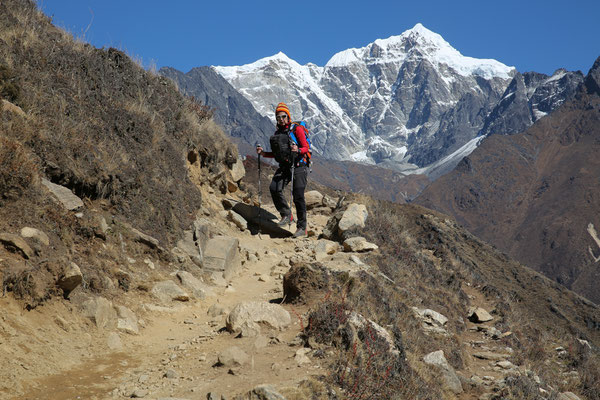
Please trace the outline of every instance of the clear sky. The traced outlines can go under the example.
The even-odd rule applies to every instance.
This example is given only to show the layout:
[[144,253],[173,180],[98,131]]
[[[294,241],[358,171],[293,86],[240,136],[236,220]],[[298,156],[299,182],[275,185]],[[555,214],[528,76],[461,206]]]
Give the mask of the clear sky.
[[498,0],[494,1],[428,0],[351,0],[343,1],[309,0],[294,1],[232,0],[160,0],[36,0],[44,12],[52,17],[55,24],[97,47],[117,47],[141,61],[146,66],[170,66],[185,72],[196,66],[213,65],[243,65],[281,51],[301,64],[311,62],[322,66],[337,52],[354,47],[362,47],[376,40],[400,34],[420,22],[427,28],[439,34],[465,56],[495,59],[522,72],[535,71],[550,74],[559,68],[588,72],[600,52],[600,0]]

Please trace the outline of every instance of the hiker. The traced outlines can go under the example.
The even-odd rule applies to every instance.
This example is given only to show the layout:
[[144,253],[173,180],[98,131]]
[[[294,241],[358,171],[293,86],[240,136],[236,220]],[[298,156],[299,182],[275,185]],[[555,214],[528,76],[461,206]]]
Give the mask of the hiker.
[[[285,199],[283,192],[288,183],[292,181],[293,201],[296,207],[296,231],[293,236],[298,237],[305,236],[307,232],[306,204],[304,194],[307,183],[309,155],[309,145],[307,141],[305,129],[300,125],[292,123],[289,109],[285,103],[279,103],[275,111],[277,126],[277,130],[270,140],[271,152],[267,152],[259,145],[256,149],[258,154],[268,158],[274,158],[280,164],[275,173],[269,187],[273,202],[281,217],[278,226],[290,225],[293,220],[292,212]],[[296,138],[296,142],[292,141],[291,134]]]

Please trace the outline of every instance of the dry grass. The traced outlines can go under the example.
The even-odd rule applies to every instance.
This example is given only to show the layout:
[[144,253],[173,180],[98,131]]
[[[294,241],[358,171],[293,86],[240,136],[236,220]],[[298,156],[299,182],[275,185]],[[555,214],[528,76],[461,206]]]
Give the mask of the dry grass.
[[74,40],[71,35],[56,27],[30,1],[8,0],[0,3],[0,56],[4,63],[0,73],[1,96],[9,97],[25,110],[30,121],[24,126],[16,127],[14,119],[4,118],[0,127],[39,159],[42,173],[54,182],[68,187],[82,198],[110,200],[118,213],[126,214],[133,224],[165,242],[175,241],[180,229],[189,226],[191,217],[201,204],[201,194],[188,177],[186,156],[191,150],[200,154],[208,177],[219,175],[236,161],[237,151],[211,119],[212,111],[195,100],[183,98],[171,81],[145,70],[123,52],[116,49],[97,49],[81,41]]
[[14,141],[0,137],[0,164],[3,168],[0,168],[0,202],[8,200],[16,200],[30,187],[39,183],[39,179],[38,166],[29,152],[20,144]]

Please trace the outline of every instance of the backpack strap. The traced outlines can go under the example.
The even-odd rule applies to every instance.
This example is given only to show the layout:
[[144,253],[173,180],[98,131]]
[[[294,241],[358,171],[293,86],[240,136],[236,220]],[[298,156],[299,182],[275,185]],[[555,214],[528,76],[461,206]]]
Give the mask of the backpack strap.
[[[292,123],[289,130],[289,136],[296,146],[299,146],[299,143],[295,135],[295,130],[297,126],[302,125],[296,122],[292,122]],[[309,143],[308,138],[305,133],[306,140],[309,145],[309,150],[306,154],[299,162],[306,165],[309,165],[311,156],[310,149],[310,141]]]

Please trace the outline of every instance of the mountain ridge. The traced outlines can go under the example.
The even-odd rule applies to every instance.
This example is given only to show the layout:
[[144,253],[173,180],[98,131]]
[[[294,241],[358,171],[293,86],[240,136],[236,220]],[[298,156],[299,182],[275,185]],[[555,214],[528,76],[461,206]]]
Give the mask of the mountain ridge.
[[[241,66],[216,66],[212,67],[252,103],[260,114],[273,120],[272,110],[279,101],[286,101],[294,118],[306,120],[311,128],[315,152],[326,158],[372,164],[406,173],[410,173],[433,164],[457,151],[478,136],[492,133],[509,134],[499,122],[511,118],[517,107],[498,107],[511,83],[518,86],[519,99],[525,99],[531,109],[542,103],[543,113],[551,112],[561,100],[572,94],[573,87],[584,76],[560,70],[547,79],[523,79],[515,81],[518,71],[495,60],[487,59],[480,60],[462,55],[439,35],[418,24],[402,34],[385,39],[378,39],[364,47],[345,50],[337,53],[322,67],[309,63],[303,66],[281,53]],[[518,127],[527,127],[543,114],[536,109],[519,118]],[[460,159],[436,168],[434,178],[450,170]]]
[[598,226],[597,212],[600,202],[597,193],[600,189],[597,177],[600,169],[597,159],[600,131],[600,98],[594,88],[594,76],[600,68],[596,62],[571,99],[565,102],[551,114],[542,118],[524,132],[509,136],[492,135],[484,140],[479,148],[461,161],[455,170],[434,182],[415,199],[417,203],[450,214],[475,234],[492,243],[516,259],[584,295],[596,303],[600,302],[597,288],[598,270],[589,250],[596,250],[596,244],[588,232],[590,224]]

